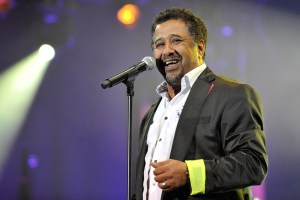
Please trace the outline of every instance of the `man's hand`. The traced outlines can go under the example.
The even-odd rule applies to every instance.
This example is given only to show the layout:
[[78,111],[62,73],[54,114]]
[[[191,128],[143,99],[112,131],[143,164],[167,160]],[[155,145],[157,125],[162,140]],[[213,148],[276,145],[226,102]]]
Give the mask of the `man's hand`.
[[176,160],[169,159],[164,161],[156,163],[152,162],[151,161],[151,166],[155,168],[154,172],[155,178],[154,178],[156,182],[157,182],[159,187],[165,191],[170,191],[180,187],[187,183],[188,179],[186,172],[187,172],[187,166],[185,162],[183,162]]

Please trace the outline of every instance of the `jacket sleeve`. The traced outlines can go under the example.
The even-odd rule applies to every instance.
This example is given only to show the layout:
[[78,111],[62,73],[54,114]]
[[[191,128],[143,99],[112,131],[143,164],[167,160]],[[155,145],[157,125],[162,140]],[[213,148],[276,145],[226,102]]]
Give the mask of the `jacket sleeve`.
[[231,91],[223,101],[225,101],[219,125],[220,125],[218,131],[220,135],[222,144],[222,148],[224,151],[224,155],[217,158],[204,160],[206,171],[206,178],[205,193],[210,192],[223,192],[228,190],[241,188],[253,185],[261,184],[265,177],[267,172],[268,164],[265,142],[265,134],[263,130],[263,125],[262,106],[260,98],[256,92],[249,85],[240,85]]

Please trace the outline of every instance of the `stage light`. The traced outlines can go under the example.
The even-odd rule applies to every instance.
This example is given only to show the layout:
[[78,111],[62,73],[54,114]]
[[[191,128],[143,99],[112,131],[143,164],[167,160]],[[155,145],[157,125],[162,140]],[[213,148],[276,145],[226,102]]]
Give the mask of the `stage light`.
[[221,28],[221,32],[223,36],[228,37],[232,36],[234,31],[232,27],[230,26],[224,26]]
[[27,165],[31,168],[33,169],[38,167],[39,163],[39,159],[38,156],[31,154],[32,155],[28,155],[27,161]]
[[0,0],[0,14],[5,13],[7,12],[13,8],[13,1],[11,0]]
[[139,18],[140,16],[140,11],[138,7],[136,5],[132,4],[127,4],[120,8],[117,14],[117,17],[120,22],[125,25],[130,26],[135,24]]
[[7,69],[7,70],[0,74],[0,143],[0,177],[2,173],[3,167],[10,152],[11,148],[15,141],[26,117],[46,71],[49,61],[41,58],[39,51],[36,51],[31,54],[17,63]]
[[55,51],[53,47],[51,45],[45,44],[43,45],[39,48],[38,53],[39,56],[42,60],[49,61],[53,59],[55,55]]
[[57,22],[58,21],[58,17],[57,14],[48,14],[44,16],[44,20],[45,24],[53,24]]

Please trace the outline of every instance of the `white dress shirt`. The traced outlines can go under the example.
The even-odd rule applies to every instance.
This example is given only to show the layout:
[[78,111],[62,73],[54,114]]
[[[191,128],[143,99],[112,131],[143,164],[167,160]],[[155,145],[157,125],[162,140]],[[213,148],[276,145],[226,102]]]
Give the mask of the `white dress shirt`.
[[150,127],[148,132],[147,141],[148,150],[145,157],[144,179],[143,186],[143,200],[160,200],[162,192],[162,190],[158,187],[158,183],[154,179],[154,173],[153,175],[154,168],[150,166],[151,161],[154,162],[160,162],[169,159],[172,147],[174,136],[179,118],[181,114],[183,108],[192,86],[196,80],[199,75],[203,72],[206,67],[205,63],[200,66],[185,74],[181,81],[181,90],[174,98],[169,101],[169,96],[167,92],[167,83],[165,82],[161,83],[157,88],[157,92],[162,98],[162,99],[154,115],[153,122]]

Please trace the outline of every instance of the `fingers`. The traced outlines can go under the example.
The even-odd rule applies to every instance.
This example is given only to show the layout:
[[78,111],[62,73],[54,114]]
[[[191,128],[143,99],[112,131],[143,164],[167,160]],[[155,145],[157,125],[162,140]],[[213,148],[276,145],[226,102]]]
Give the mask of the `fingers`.
[[170,163],[172,160],[170,159],[167,160],[159,162],[151,162],[151,166],[155,168],[163,166]]
[[182,186],[186,183],[187,179],[186,174],[186,164],[183,162],[169,159],[169,160],[164,161],[156,163],[152,162],[151,166],[155,168],[153,172],[154,176],[155,175],[154,179],[158,184],[159,187],[165,191],[170,191],[174,189]]
[[166,173],[168,170],[168,164],[169,162],[164,161],[162,162],[155,163],[153,162],[152,161],[151,166],[155,168],[154,173],[154,175],[158,175],[164,173]]
[[[158,183],[163,183],[164,181],[169,179],[170,177],[168,166],[164,164],[158,163],[154,163],[153,165],[151,164],[155,169],[153,172],[154,176],[155,174],[154,180]],[[164,186],[160,187],[163,189]]]
[[165,181],[166,180],[170,179],[171,173],[170,174],[171,166],[170,168],[169,164],[171,161],[172,160],[168,160],[164,161],[156,163],[151,163],[151,166],[155,168],[155,171],[154,169],[153,173],[155,176],[155,178],[154,178],[156,182],[161,183]]
[[167,181],[165,181],[163,182],[158,184],[158,185],[162,190],[167,191],[171,191],[172,189],[170,185],[168,185]]
[[155,173],[153,174],[155,175],[154,179],[156,182],[161,183],[171,178],[170,177],[167,173],[165,173],[159,174]]
[[163,189],[165,191],[169,191],[171,187],[168,185],[167,180],[170,179],[169,174],[169,168],[168,163],[170,163],[170,160],[165,160],[167,161],[157,162],[153,162],[152,161],[151,166],[155,168],[155,170],[153,172],[154,176],[155,175],[154,179],[158,184],[159,188]]

